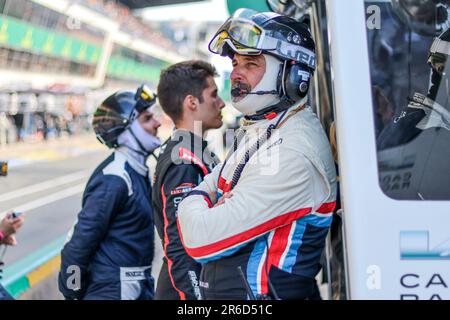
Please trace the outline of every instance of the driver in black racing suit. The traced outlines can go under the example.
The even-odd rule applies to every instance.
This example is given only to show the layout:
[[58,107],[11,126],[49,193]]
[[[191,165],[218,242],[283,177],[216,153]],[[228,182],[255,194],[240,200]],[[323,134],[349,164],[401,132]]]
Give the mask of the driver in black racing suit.
[[158,278],[155,299],[168,300],[190,300],[201,299],[199,287],[199,278],[201,265],[187,255],[180,239],[176,221],[178,204],[184,196],[200,183],[218,162],[214,155],[208,150],[206,141],[201,137],[209,129],[219,128],[222,124],[221,113],[224,103],[218,95],[214,78],[216,72],[213,66],[205,62],[199,61],[187,61],[173,65],[162,72],[158,89],[159,100],[163,109],[171,118],[175,125],[175,130],[170,138],[162,147],[156,168],[154,185],[152,195],[156,228],[161,239],[164,252],[163,264]]

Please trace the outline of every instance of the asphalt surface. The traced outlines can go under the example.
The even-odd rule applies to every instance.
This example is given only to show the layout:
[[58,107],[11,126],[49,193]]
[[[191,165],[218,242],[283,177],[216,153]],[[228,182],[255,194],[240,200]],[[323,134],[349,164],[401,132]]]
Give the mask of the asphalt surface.
[[[7,177],[0,177],[0,218],[8,210],[13,209],[22,212],[26,215],[26,220],[16,237],[19,245],[7,249],[4,260],[7,266],[24,258],[56,240],[66,236],[76,220],[77,215],[81,207],[81,196],[90,175],[97,165],[103,161],[111,152],[98,143],[91,134],[83,137],[62,139],[48,143],[25,144],[7,147],[0,147],[0,160],[8,160],[10,164],[10,169]],[[63,299],[62,295],[57,291],[57,273],[52,275],[24,294],[20,299]],[[152,267],[152,275],[157,279],[162,262],[163,252],[158,234],[155,229],[155,255]],[[321,285],[320,289],[324,298],[328,296],[326,286]],[[154,173],[155,160],[151,159],[148,163],[150,170]]]
[[[8,177],[1,180],[0,189],[0,200],[3,195],[11,195],[12,199],[0,201],[0,213],[12,209],[23,211],[26,216],[26,221],[21,229],[17,234],[18,245],[13,248],[9,248],[5,256],[5,263],[10,264],[56,239],[67,234],[74,222],[77,214],[81,207],[81,201],[82,191],[89,177],[89,173],[108,155],[104,152],[92,152],[79,156],[59,161],[45,162],[29,164],[16,168],[11,168]],[[39,191],[23,195],[21,191],[36,185],[43,187],[35,189]],[[70,175],[73,177],[70,182],[64,183],[65,177]],[[51,182],[62,177],[62,179],[53,187]],[[30,210],[19,210],[29,206]],[[56,194],[53,199],[44,200]],[[42,183],[50,181],[46,186]]]
[[[0,150],[0,160],[9,160],[10,169],[7,177],[0,177],[0,215],[11,209],[24,213],[26,221],[16,236],[18,244],[14,247],[8,248],[4,257],[6,266],[18,261],[30,254],[59,238],[66,236],[76,220],[76,216],[81,208],[81,199],[84,188],[91,173],[111,152],[102,146],[91,137],[81,139],[65,140],[49,144],[36,144],[29,146],[21,146]],[[160,241],[155,231],[155,259],[152,273],[156,280],[162,261],[162,251],[160,245]],[[59,297],[53,292],[48,292],[48,296],[39,296],[43,299],[51,299]],[[152,168],[154,164],[149,160],[149,164]],[[56,290],[56,286],[52,286],[52,290]]]

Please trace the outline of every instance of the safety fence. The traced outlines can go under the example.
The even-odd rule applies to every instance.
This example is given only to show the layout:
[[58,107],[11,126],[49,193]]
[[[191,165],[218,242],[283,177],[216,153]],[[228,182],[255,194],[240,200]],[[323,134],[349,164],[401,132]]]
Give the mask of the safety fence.
[[13,297],[16,298],[30,289],[33,288],[59,269],[60,265],[60,253],[67,237],[63,236],[53,241],[49,244],[43,247],[29,255],[12,264],[4,269],[3,278],[0,282]]

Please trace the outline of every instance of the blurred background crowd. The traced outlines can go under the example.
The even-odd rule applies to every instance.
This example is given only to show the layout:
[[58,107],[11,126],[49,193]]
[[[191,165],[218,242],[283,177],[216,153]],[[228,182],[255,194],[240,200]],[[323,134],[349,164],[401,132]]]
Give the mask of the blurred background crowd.
[[[10,144],[25,141],[40,141],[89,132],[92,112],[104,97],[119,89],[135,88],[142,82],[155,90],[161,69],[175,62],[193,58],[211,60],[207,50],[208,30],[214,30],[221,21],[209,20],[206,15],[202,21],[190,19],[189,13],[177,19],[169,14],[166,18],[152,12],[153,8],[133,10],[123,2],[116,0],[62,0],[58,1],[40,0],[0,0],[0,148]],[[223,64],[218,67],[220,75],[218,82],[224,99],[228,100],[227,66]],[[233,111],[226,111],[225,121],[231,123],[236,120]],[[163,132],[168,132],[171,126],[167,118],[163,117]]]

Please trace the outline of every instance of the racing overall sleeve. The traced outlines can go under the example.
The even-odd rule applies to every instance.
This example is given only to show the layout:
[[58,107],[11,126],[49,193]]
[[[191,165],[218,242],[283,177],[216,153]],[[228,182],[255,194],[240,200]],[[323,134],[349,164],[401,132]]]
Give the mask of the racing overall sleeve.
[[101,242],[107,233],[109,224],[115,213],[119,211],[126,204],[128,197],[128,188],[124,180],[118,176],[110,175],[97,175],[88,184],[83,196],[83,205],[78,217],[70,238],[66,243],[61,253],[61,268],[58,281],[60,290],[66,299],[81,299],[83,296],[88,284],[88,269],[93,256]]
[[[264,170],[261,166],[249,164],[244,170],[240,180],[232,191],[233,196],[227,200],[221,205],[213,207],[215,201],[208,198],[209,192],[217,188],[212,179],[217,181],[217,177],[207,176],[204,182],[179,204],[178,222],[181,238],[188,254],[198,261],[207,262],[231,255],[247,243],[256,238],[272,230],[289,224],[303,217],[317,209],[314,192],[314,180],[319,176],[318,182],[330,193],[330,187],[326,177],[317,173],[307,158],[295,150],[285,148],[274,157],[278,162],[275,167]],[[329,197],[325,193],[322,200]]]
[[209,199],[207,200],[213,203],[217,202],[218,181],[221,170],[221,168],[223,164],[221,163],[214,167],[214,168],[211,173],[210,173],[204,177],[202,182],[195,188],[195,192],[193,193],[200,194],[204,194]]
[[198,282],[201,268],[201,265],[187,255],[181,242],[176,222],[178,205],[186,194],[193,190],[201,181],[203,175],[196,166],[188,164],[180,164],[169,168],[163,180],[161,193],[163,206],[164,236],[163,242],[164,246],[164,255],[167,261],[168,271],[172,286],[178,294],[181,300],[195,300],[200,298],[200,294]]

